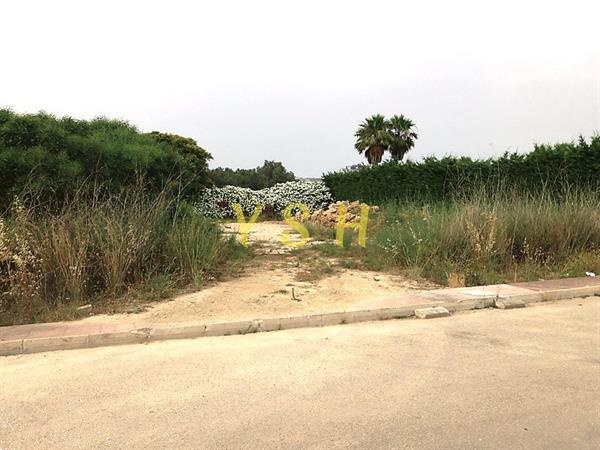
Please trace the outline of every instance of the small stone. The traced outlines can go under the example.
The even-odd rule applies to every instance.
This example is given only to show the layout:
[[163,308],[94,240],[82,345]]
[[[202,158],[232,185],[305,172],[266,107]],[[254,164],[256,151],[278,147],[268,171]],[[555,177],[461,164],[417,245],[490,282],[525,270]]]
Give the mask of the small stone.
[[442,307],[433,307],[429,308],[423,308],[415,310],[415,317],[422,319],[429,319],[433,318],[446,317],[450,316],[450,312],[446,308]]
[[521,300],[514,299],[508,298],[504,298],[506,299],[496,299],[494,305],[496,308],[501,309],[508,309],[523,308],[527,305]]

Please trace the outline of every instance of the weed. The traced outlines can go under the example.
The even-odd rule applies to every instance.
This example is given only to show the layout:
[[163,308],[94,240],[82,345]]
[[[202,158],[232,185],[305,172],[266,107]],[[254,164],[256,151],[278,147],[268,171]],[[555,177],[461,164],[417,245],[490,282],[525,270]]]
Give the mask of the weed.
[[535,196],[502,192],[493,195],[485,194],[466,199],[427,205],[411,203],[389,203],[382,208],[383,222],[371,233],[366,252],[371,267],[387,267],[391,264],[402,269],[411,269],[434,281],[455,286],[483,284],[561,276],[582,276],[585,271],[600,267],[600,202],[598,193],[594,191],[569,192],[564,198],[541,194]]
[[118,305],[136,299],[139,292],[152,299],[167,297],[178,288],[199,286],[212,279],[226,266],[229,271],[234,266],[223,262],[244,258],[249,251],[236,243],[234,238],[223,239],[218,223],[198,215],[188,205],[166,190],[158,195],[149,196],[141,186],[120,195],[82,200],[76,196],[67,201],[61,201],[60,207],[30,197],[25,200],[16,197],[11,211],[5,219],[0,218],[0,325],[5,325],[75,317],[76,306],[93,302],[95,310],[103,309],[102,304]]

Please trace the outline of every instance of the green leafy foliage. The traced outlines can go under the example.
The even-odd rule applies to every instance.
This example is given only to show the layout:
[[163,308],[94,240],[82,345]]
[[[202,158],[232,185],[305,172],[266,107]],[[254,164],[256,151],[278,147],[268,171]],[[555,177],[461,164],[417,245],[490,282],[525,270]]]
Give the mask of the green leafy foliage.
[[391,200],[432,201],[468,196],[483,189],[491,192],[507,188],[533,193],[543,191],[559,194],[572,187],[600,190],[600,135],[592,136],[589,143],[583,138],[577,142],[552,145],[536,145],[534,150],[527,154],[507,153],[497,159],[476,160],[466,157],[427,158],[421,162],[388,162],[375,166],[366,166],[356,170],[346,170],[325,174],[323,179],[336,200],[359,200],[369,203],[380,203]]
[[408,151],[413,147],[418,136],[415,130],[415,124],[409,119],[403,115],[394,115],[389,120],[379,113],[365,119],[359,126],[355,134],[356,140],[355,147],[358,152],[365,155],[370,165],[376,165],[380,163],[383,157],[385,152],[389,152],[392,160],[401,160]]
[[127,122],[102,118],[86,121],[66,117],[58,118],[46,113],[30,114],[19,114],[5,109],[0,111],[0,208],[6,208],[15,195],[27,190],[48,198],[66,198],[81,186],[84,181],[92,181],[109,193],[119,192],[130,187],[139,176],[143,176],[150,190],[160,191],[169,181],[178,180],[183,187],[184,193],[191,195],[197,192],[207,183],[208,161],[210,154],[201,148],[191,139],[156,132],[144,134]]
[[252,169],[239,169],[233,170],[229,168],[223,168],[219,167],[210,171],[210,176],[216,187],[233,186],[248,188],[255,190],[265,189],[279,183],[283,183],[296,180],[295,176],[292,172],[285,169],[281,162],[271,161],[265,160],[263,166]]
[[369,163],[375,165],[381,162],[384,152],[389,146],[390,139],[385,118],[383,115],[377,114],[366,119],[360,124],[355,136],[357,139],[355,145],[356,150],[360,153],[364,153]]

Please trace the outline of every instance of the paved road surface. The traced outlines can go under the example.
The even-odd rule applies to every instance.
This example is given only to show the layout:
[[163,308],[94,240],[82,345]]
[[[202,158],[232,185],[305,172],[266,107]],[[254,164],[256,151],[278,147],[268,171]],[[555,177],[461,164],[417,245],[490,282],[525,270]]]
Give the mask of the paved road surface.
[[532,449],[539,448],[600,448],[600,297],[506,311],[490,310],[460,314],[447,319],[391,321],[302,330],[60,352],[0,358],[0,448],[76,447],[263,448],[490,448]]

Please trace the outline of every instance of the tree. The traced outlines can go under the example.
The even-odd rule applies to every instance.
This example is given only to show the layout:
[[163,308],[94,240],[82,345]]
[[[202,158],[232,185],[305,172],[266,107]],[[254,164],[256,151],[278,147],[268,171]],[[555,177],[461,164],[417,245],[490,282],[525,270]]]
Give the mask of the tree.
[[281,162],[269,161],[265,160],[263,165],[252,169],[239,169],[233,170],[229,168],[224,168],[218,167],[210,171],[210,175],[211,179],[217,187],[221,187],[229,185],[248,188],[257,190],[270,187],[276,184],[296,180],[295,176],[292,172],[285,169]]
[[364,154],[370,164],[373,165],[380,163],[385,152],[388,150],[393,160],[401,160],[408,151],[413,147],[418,136],[414,129],[415,125],[411,120],[402,115],[395,115],[387,121],[383,115],[377,114],[364,120],[360,125],[355,135],[357,139],[355,146],[359,153]]
[[167,145],[176,150],[183,163],[178,166],[179,173],[175,173],[185,184],[185,192],[190,195],[195,195],[200,193],[204,187],[210,184],[209,177],[208,161],[212,159],[212,155],[207,151],[198,145],[194,139],[181,136],[174,134],[153,131],[147,134],[158,143]]
[[385,150],[388,149],[391,137],[388,130],[387,124],[384,115],[376,114],[362,121],[355,135],[357,139],[355,146],[359,153],[364,154],[370,164],[375,165],[381,162]]
[[402,115],[395,115],[388,120],[388,131],[390,135],[390,142],[389,149],[392,159],[397,160],[402,160],[405,154],[413,147],[418,136],[414,129],[415,125],[411,120]]

